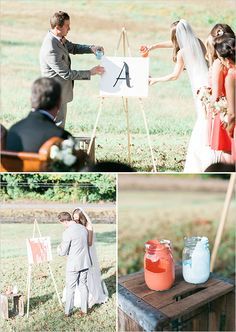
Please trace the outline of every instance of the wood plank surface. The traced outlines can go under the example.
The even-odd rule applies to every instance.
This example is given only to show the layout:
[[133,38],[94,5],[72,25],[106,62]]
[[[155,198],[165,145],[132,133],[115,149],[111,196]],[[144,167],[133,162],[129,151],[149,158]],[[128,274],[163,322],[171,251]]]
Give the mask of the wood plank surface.
[[[123,304],[130,301],[129,296],[135,296],[135,302],[131,305],[133,312],[138,305],[140,313],[145,308],[146,314],[142,312],[143,319],[152,310],[152,326],[156,323],[158,328],[162,327],[163,331],[179,330],[184,331],[214,331],[218,330],[229,331],[235,331],[235,309],[234,305],[235,295],[233,291],[235,287],[233,283],[223,279],[212,273],[207,283],[195,285],[185,282],[182,276],[182,266],[176,266],[176,279],[174,284],[170,290],[160,292],[150,290],[145,284],[143,271],[138,272],[118,279],[123,288]],[[125,308],[121,308],[130,319],[135,321],[138,325],[138,316],[133,315],[126,312]],[[159,316],[162,321],[159,327],[159,320],[155,315]]]
[[179,302],[183,300],[183,298],[187,298],[189,294],[193,295],[202,292],[202,290],[206,289],[210,287],[219,283],[220,282],[214,279],[209,279],[207,283],[205,284],[194,285],[194,284],[187,283],[184,281],[182,281],[169,290],[162,292],[156,292],[153,294],[148,295],[143,297],[143,300],[158,309],[160,309],[167,306],[168,305],[173,304],[171,303],[178,305]]
[[173,319],[177,317],[188,313],[200,307],[207,303],[212,301],[225,294],[229,293],[233,289],[233,285],[224,283],[220,281],[211,287],[205,289],[201,291],[183,299],[179,301],[166,306],[161,308],[161,312],[162,312],[169,317]]

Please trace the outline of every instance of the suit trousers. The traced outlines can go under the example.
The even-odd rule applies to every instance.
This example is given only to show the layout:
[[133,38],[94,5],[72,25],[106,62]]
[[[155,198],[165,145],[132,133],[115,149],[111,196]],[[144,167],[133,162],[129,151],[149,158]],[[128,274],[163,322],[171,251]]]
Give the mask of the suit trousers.
[[85,270],[77,271],[67,271],[66,274],[66,299],[65,310],[65,314],[69,314],[73,311],[74,303],[74,296],[75,292],[76,284],[78,284],[81,294],[81,308],[82,312],[87,313],[88,307],[88,292],[87,279],[88,269],[83,269]]
[[57,126],[58,126],[64,129],[66,120],[67,110],[67,103],[63,103],[65,104],[61,104],[61,106],[57,114],[55,122]]

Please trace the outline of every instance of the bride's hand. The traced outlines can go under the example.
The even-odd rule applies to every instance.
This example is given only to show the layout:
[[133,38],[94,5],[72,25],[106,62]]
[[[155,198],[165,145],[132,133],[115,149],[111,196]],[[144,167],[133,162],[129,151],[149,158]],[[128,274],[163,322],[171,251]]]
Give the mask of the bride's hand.
[[149,78],[149,84],[150,86],[153,85],[158,82],[158,80],[154,78]]

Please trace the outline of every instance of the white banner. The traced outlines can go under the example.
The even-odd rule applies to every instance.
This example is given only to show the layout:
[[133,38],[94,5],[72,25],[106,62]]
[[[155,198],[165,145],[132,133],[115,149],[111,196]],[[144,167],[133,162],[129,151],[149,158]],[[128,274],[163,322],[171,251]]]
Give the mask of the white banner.
[[105,73],[101,76],[100,87],[100,96],[107,97],[107,96],[128,97],[148,97],[148,88],[149,66],[149,59],[140,57],[107,57],[103,56],[101,62],[101,66],[105,67]]

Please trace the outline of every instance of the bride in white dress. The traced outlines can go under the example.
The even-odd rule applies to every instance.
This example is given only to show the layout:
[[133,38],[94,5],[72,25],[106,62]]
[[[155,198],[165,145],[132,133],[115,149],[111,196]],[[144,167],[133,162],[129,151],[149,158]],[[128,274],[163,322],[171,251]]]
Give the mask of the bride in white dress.
[[185,20],[181,19],[172,29],[172,39],[173,45],[177,47],[176,58],[176,64],[172,74],[157,78],[149,78],[150,86],[158,82],[164,82],[178,79],[185,67],[188,74],[192,90],[195,105],[196,115],[196,120],[189,143],[185,163],[184,172],[193,173],[203,172],[208,166],[218,161],[218,154],[208,146],[207,121],[204,110],[200,101],[197,97],[197,92],[199,88],[208,86],[208,69],[201,44],[198,38],[196,38],[190,25]]
[[[95,246],[95,235],[93,231],[93,228],[91,220],[85,211],[80,208],[78,208],[73,211],[72,216],[73,220],[81,224],[87,228],[88,232],[88,236],[89,250],[92,266],[88,271],[87,280],[87,284],[89,293],[88,306],[90,308],[96,304],[100,304],[105,303],[108,299],[108,291],[104,281],[102,279],[101,273]],[[74,307],[80,308],[81,297],[80,292],[79,286],[76,286],[75,294],[74,299]],[[66,296],[66,288],[64,288],[62,301],[65,302]]]

